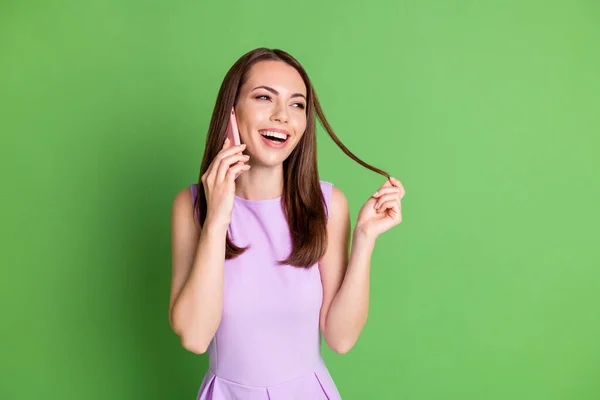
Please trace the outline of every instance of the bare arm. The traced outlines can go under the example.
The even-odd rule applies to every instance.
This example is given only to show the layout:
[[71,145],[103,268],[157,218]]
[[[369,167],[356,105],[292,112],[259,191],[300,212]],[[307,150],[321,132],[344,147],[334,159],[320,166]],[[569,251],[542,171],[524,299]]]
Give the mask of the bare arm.
[[328,225],[328,247],[325,255],[320,262],[321,277],[323,284],[323,291],[324,295],[320,318],[320,327],[325,340],[329,347],[338,353],[346,353],[354,346],[366,322],[369,309],[370,261],[375,242],[376,241],[356,230],[353,235],[352,250],[349,257],[350,237],[350,220],[347,201],[343,193],[334,186],[332,195],[330,219]]
[[176,195],[173,206],[172,221],[172,279],[169,317],[172,328],[180,336],[182,344],[186,349],[195,353],[204,353],[218,328],[221,318],[223,298],[223,274],[225,251],[226,226],[211,225],[206,224],[202,232],[193,219],[193,206],[189,188]]
[[235,176],[251,168],[246,163],[249,158],[241,153],[246,145],[232,146],[227,139],[222,148],[202,177],[207,203],[207,217],[201,230],[198,224],[197,219],[193,217],[193,203],[190,190],[186,188],[177,195],[173,203],[172,216],[172,278],[169,315],[171,327],[180,336],[183,347],[195,353],[205,353],[221,322],[223,303],[224,267],[227,228],[230,224],[235,190]]
[[347,202],[343,193],[334,187],[332,195],[330,218],[328,225],[328,247],[326,253],[320,262],[321,279],[323,284],[323,301],[320,318],[320,327],[328,346],[338,353],[345,353],[354,346],[367,320],[369,305],[371,259],[377,237],[400,223],[402,219],[401,210],[401,200],[405,193],[403,185],[396,178],[389,178],[374,195],[370,197],[360,210],[352,238],[352,247],[349,257],[350,231],[350,221]]

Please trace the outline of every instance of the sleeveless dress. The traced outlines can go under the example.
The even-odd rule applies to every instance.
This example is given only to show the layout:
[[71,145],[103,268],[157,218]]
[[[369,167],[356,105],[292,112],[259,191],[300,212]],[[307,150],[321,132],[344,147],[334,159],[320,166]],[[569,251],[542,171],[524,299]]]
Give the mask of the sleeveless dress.
[[[231,221],[228,230],[231,240],[238,246],[250,246],[241,256],[224,262],[224,294],[222,318],[219,327],[208,348],[209,368],[200,386],[197,400],[341,400],[340,395],[320,354],[321,336],[319,328],[319,317],[322,300],[322,288],[318,263],[307,269],[277,264],[277,260],[287,259],[292,247],[291,238],[280,198],[254,201],[235,196]],[[320,185],[329,211],[333,184],[320,180]],[[193,183],[190,187],[193,200],[198,190]]]

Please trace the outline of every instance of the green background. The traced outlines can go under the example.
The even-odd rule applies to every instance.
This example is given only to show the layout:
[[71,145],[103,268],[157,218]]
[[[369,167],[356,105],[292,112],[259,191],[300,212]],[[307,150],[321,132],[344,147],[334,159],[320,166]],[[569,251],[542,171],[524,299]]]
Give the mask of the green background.
[[[301,61],[311,76],[329,121],[344,143],[360,157],[399,178],[406,187],[402,224],[379,238],[372,264],[372,298],[369,320],[355,348],[344,356],[324,348],[324,357],[344,399],[577,400],[600,398],[600,333],[599,178],[600,4],[596,1],[447,1],[433,0],[354,2],[73,0],[48,2],[3,1],[0,6],[0,97],[2,233],[0,399],[194,399],[208,359],[185,351],[168,325],[170,272],[170,212],[174,194],[197,179],[205,135],[218,89],[228,68],[244,53],[259,46],[285,49]],[[348,197],[354,223],[360,206],[384,181],[345,156],[320,128],[318,134],[321,178],[335,183]]]

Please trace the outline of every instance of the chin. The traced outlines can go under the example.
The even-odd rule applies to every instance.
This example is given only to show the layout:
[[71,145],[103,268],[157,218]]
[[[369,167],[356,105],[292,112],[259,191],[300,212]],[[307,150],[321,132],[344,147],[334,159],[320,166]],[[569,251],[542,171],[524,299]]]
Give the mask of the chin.
[[271,156],[271,157],[263,155],[255,156],[253,157],[256,164],[258,164],[263,167],[272,168],[280,167],[287,158],[287,155],[286,157],[278,156],[275,157]]
[[295,147],[295,143],[290,143],[284,148],[274,149],[268,147],[261,143],[256,143],[247,153],[249,154],[254,163],[261,166],[273,168],[282,165],[284,161],[288,158]]

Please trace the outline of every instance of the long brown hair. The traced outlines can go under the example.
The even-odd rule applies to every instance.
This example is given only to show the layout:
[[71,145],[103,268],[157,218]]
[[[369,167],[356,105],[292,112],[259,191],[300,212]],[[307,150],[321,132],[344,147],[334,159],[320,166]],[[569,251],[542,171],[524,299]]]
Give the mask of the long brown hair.
[[[320,186],[317,164],[315,113],[332,139],[344,153],[361,165],[388,178],[387,173],[362,161],[344,146],[335,134],[324,115],[309,77],[300,63],[288,53],[279,49],[257,48],[240,57],[226,74],[219,91],[207,134],[204,154],[199,175],[197,195],[194,208],[201,227],[205,223],[207,208],[205,193],[201,178],[222,147],[225,140],[230,111],[237,102],[240,89],[247,79],[248,71],[256,62],[268,60],[283,61],[296,69],[304,81],[307,91],[307,105],[306,110],[307,124],[305,133],[287,159],[283,163],[284,177],[282,201],[292,240],[292,251],[288,258],[278,262],[299,267],[310,267],[323,257],[327,247],[327,213],[325,201]],[[235,245],[227,234],[226,241],[226,260],[241,255],[246,249]]]

